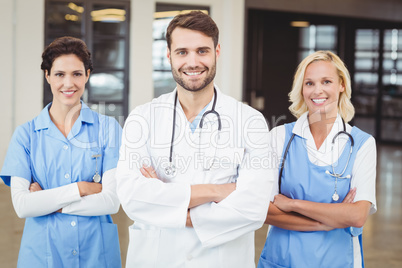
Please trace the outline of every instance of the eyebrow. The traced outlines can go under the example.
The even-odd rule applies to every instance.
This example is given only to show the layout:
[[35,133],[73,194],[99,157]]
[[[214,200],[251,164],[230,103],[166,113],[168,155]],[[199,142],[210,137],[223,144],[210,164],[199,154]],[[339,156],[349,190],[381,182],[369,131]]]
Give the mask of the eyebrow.
[[[55,72],[60,73],[65,73],[65,71],[59,70],[55,70],[52,72],[54,72],[57,73]],[[74,72],[85,72],[82,70],[73,70],[75,71],[71,71]]]
[[[330,77],[326,76],[328,77],[322,77],[318,79],[334,79],[337,77]],[[308,78],[303,79],[303,81],[309,80],[313,80],[313,78],[306,77]]]
[[[197,50],[211,50],[211,48],[207,46],[203,46],[205,47],[198,47]],[[177,48],[173,51],[175,52],[188,50],[188,48]]]

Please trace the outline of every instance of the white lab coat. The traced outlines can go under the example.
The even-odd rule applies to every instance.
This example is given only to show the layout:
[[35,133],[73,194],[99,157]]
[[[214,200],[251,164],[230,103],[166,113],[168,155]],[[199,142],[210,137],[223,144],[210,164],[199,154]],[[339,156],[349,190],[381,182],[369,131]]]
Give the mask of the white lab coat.
[[[271,162],[268,156],[268,130],[265,119],[258,111],[223,94],[217,88],[217,101],[215,110],[221,115],[222,131],[218,131],[217,116],[211,113],[205,117],[203,129],[198,128],[192,134],[189,124],[179,103],[177,104],[174,145],[173,150],[173,161],[177,167],[177,174],[175,178],[170,179],[165,175],[164,168],[169,162],[169,158],[173,121],[173,107],[176,90],[134,109],[127,119],[123,130],[122,143],[117,171],[117,192],[123,208],[134,223],[129,229],[130,240],[127,256],[127,267],[220,267],[241,268],[254,267],[254,231],[261,227],[266,217],[273,180],[268,171]],[[220,184],[237,181],[236,190],[221,202],[204,204],[191,209],[190,214],[194,228],[185,227],[191,192],[190,185],[211,183]],[[144,164],[151,164],[155,169],[159,179],[149,179],[142,176],[139,169]],[[211,110],[212,101],[205,110]],[[215,162],[209,162],[213,157]]]

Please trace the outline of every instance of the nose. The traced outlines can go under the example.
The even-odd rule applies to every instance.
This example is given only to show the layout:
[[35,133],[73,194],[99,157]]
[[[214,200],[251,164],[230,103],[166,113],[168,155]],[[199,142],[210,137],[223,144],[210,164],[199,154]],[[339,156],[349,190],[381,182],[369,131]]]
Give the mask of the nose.
[[198,57],[199,57],[197,53],[190,53],[188,56],[188,60],[187,62],[188,66],[193,68],[198,67],[199,60]]
[[71,75],[66,75],[64,79],[64,86],[65,88],[69,88],[73,87],[74,83],[73,81],[73,77],[69,76]]
[[314,88],[314,93],[318,95],[319,94],[323,92],[323,85],[319,83],[318,82]]

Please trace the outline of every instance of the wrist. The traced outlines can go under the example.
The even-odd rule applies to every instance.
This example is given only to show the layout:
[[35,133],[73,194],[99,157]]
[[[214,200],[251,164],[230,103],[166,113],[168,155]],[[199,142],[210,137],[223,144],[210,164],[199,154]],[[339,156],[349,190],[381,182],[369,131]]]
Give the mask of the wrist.
[[78,186],[79,193],[81,197],[86,195],[84,188],[84,183],[86,182],[81,181],[79,182],[77,182],[77,186]]
[[211,200],[214,202],[219,202],[221,197],[220,185],[216,184],[211,184],[210,186],[209,184],[211,191]]
[[300,200],[296,199],[292,199],[292,201],[290,203],[290,210],[294,212],[299,212]]

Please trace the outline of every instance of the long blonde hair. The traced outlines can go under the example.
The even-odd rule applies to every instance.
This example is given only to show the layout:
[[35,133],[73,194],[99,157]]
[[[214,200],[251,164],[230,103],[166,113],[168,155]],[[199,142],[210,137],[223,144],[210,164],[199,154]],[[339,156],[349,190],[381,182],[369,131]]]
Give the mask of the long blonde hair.
[[298,118],[308,110],[307,106],[305,102],[302,94],[303,82],[306,69],[311,63],[318,61],[323,61],[332,62],[337,69],[338,75],[339,75],[340,83],[344,86],[345,90],[340,93],[338,104],[338,111],[341,116],[345,122],[349,122],[354,116],[355,110],[351,102],[351,81],[349,72],[341,59],[337,55],[332,52],[328,51],[318,51],[306,57],[299,65],[294,76],[294,79],[292,89],[289,95],[289,99],[292,104],[290,105],[289,109],[292,114],[297,118]]

